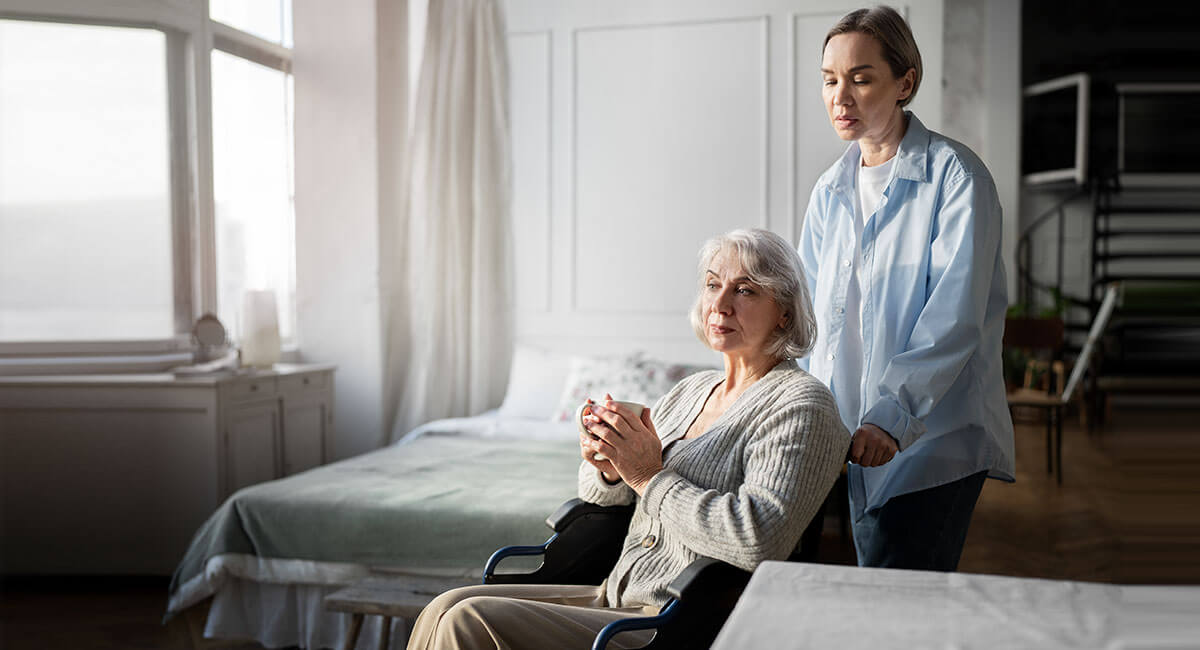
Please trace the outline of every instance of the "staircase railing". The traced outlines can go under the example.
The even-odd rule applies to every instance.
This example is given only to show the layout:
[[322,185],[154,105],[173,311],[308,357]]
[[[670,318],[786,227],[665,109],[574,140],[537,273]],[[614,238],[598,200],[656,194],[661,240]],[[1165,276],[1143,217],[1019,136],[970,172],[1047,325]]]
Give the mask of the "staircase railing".
[[[1088,300],[1068,295],[1063,291],[1064,265],[1065,215],[1066,207],[1071,203],[1090,194],[1091,188],[1086,185],[1059,201],[1039,215],[1023,228],[1017,243],[1018,304],[1031,308],[1035,303],[1034,291],[1043,291],[1051,295],[1056,303],[1065,302],[1080,306],[1088,306]],[[1056,243],[1056,267],[1054,284],[1037,281],[1032,271],[1034,242],[1033,234],[1054,218],[1057,226]]]

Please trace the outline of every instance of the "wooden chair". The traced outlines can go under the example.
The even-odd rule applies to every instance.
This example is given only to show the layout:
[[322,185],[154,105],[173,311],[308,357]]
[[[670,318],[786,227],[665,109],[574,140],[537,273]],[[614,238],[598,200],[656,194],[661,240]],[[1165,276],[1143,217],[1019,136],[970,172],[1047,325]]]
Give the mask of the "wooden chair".
[[[1023,385],[1012,390],[1007,396],[1010,414],[1015,407],[1028,407],[1046,410],[1046,464],[1048,473],[1057,474],[1058,484],[1062,482],[1062,461],[1061,457],[1063,404],[1060,391],[1063,384],[1062,376],[1064,368],[1062,358],[1065,330],[1063,321],[1058,318],[1037,319],[1031,318],[1008,318],[1005,323],[1003,342],[1004,348],[1024,350],[1034,357],[1026,365]],[[1039,366],[1045,370],[1044,381],[1039,382],[1034,376]]]
[[[1023,406],[1047,409],[1047,472],[1055,472],[1058,484],[1062,484],[1062,415],[1064,407],[1070,403],[1082,380],[1090,359],[1111,317],[1119,296],[1119,283],[1113,283],[1108,286],[1089,330],[1088,337],[1065,383],[1061,380],[1065,367],[1061,357],[1064,344],[1064,328],[1061,319],[1007,319],[1003,341],[1006,348],[1044,349],[1050,352],[1048,379],[1045,389],[1037,389],[1025,386],[1008,393],[1009,407]],[[1053,446],[1055,450],[1054,465],[1051,465],[1051,433],[1054,437]],[[1031,382],[1027,372],[1026,384]]]

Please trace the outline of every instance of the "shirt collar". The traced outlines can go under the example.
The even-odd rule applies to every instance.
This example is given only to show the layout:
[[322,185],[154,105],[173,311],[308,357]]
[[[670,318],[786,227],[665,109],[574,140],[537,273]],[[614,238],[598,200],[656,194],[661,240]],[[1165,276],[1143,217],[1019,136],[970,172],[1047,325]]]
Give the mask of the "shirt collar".
[[[930,132],[912,112],[904,111],[905,115],[908,120],[907,130],[900,144],[895,159],[895,177],[920,182],[927,181],[927,158],[930,139]],[[861,163],[861,152],[857,142],[852,142],[835,165],[834,170],[827,185],[835,192],[849,192],[854,186],[854,179],[857,168]]]
[[930,140],[930,132],[914,114],[909,111],[904,111],[908,121],[907,131],[901,142],[895,158],[896,162],[895,177],[924,183],[927,179],[927,159]]

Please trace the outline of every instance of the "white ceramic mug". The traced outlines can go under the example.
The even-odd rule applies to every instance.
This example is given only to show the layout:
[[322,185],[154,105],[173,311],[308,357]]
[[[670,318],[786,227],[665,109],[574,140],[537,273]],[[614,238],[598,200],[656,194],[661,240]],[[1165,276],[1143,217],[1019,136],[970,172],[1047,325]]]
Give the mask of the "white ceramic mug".
[[[579,431],[595,439],[598,437],[588,431],[584,423],[585,411],[596,404],[585,403],[576,409],[575,418]],[[640,418],[646,407],[640,403],[627,401],[609,400],[614,406],[619,405],[624,407],[634,412]],[[607,460],[607,457],[602,454],[598,453],[594,457],[598,460]],[[598,405],[604,405],[601,401]]]

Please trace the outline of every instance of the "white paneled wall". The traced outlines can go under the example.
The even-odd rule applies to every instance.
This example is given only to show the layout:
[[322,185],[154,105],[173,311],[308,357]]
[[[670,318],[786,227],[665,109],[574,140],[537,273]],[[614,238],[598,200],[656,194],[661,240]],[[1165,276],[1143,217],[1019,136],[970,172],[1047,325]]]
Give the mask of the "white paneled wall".
[[[686,318],[696,291],[696,252],[706,238],[737,227],[766,227],[795,242],[814,181],[846,147],[832,132],[820,99],[820,53],[825,33],[840,17],[861,4],[839,0],[673,0],[667,1],[507,0],[513,133],[516,317],[518,341],[553,349],[615,353],[639,348],[663,358],[714,362],[716,357],[695,340]],[[925,81],[913,108],[932,129],[941,125],[942,0],[914,1],[897,7],[907,13],[925,58]]]
[[[764,18],[734,18],[709,22],[599,27],[576,32],[573,99],[574,155],[571,173],[575,199],[564,222],[570,233],[567,305],[571,312],[602,317],[607,314],[676,315],[686,311],[694,293],[695,251],[707,235],[742,226],[768,227],[768,141],[767,24]],[[594,294],[613,286],[626,289],[618,302]]]

